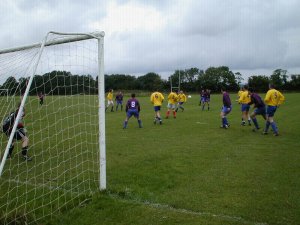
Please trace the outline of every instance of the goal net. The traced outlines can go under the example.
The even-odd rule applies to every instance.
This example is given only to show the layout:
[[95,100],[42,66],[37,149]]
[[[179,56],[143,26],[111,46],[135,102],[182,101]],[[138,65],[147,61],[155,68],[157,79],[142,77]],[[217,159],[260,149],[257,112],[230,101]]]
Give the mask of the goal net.
[[0,51],[0,99],[1,103],[0,112],[1,125],[0,144],[1,163],[0,168],[0,224],[34,224],[49,220],[53,215],[58,214],[64,209],[77,206],[88,198],[95,192],[106,188],[105,173],[105,137],[103,54],[103,44],[104,32],[85,34],[66,34],[49,32],[42,43]]

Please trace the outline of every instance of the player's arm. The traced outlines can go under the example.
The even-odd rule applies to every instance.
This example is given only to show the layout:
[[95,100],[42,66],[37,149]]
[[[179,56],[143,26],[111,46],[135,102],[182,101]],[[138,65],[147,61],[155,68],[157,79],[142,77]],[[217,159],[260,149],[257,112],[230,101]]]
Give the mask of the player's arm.
[[271,91],[268,91],[264,99],[264,102],[268,104],[271,98]]
[[278,95],[279,102],[278,100],[278,105],[281,105],[285,100],[285,99],[284,95],[280,92],[278,90],[278,93],[279,97]]

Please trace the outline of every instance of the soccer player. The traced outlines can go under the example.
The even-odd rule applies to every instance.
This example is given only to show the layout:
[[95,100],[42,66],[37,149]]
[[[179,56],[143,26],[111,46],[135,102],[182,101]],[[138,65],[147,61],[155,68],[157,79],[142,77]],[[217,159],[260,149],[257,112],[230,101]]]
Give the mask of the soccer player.
[[110,105],[111,107],[111,112],[114,112],[114,108],[113,95],[113,89],[110,89],[107,95],[107,107],[106,105],[105,111],[107,110]]
[[135,98],[135,93],[131,94],[131,99],[128,100],[126,106],[126,117],[124,122],[123,129],[125,129],[127,128],[128,120],[133,116],[137,119],[139,127],[140,128],[142,128],[142,123],[139,117],[140,107],[139,101]]
[[183,113],[184,109],[183,105],[187,100],[186,95],[184,94],[182,90],[181,89],[178,95],[178,101],[177,106],[175,111],[177,112],[178,110],[179,107],[182,111]]
[[116,96],[115,101],[116,99],[116,112],[118,109],[119,104],[121,108],[121,112],[122,111],[123,107],[123,94],[120,90]]
[[253,88],[249,88],[248,92],[249,92],[251,100],[248,104],[250,104],[248,105],[254,104],[254,110],[251,114],[250,116],[252,120],[255,127],[253,130],[254,132],[260,129],[260,128],[257,121],[256,116],[257,115],[261,115],[266,121],[266,109],[264,101],[261,98],[258,94],[254,92]]
[[154,107],[155,115],[154,123],[155,125],[158,120],[161,125],[162,123],[162,121],[160,113],[161,106],[164,100],[164,97],[160,92],[156,91],[152,93],[150,97],[150,100]]
[[230,125],[229,124],[227,119],[227,115],[231,112],[232,108],[231,100],[229,95],[226,91],[224,86],[221,90],[222,94],[223,106],[220,114],[222,121],[221,129],[222,128],[228,129]]
[[250,106],[249,104],[251,100],[250,96],[248,92],[248,87],[246,84],[243,88],[243,92],[241,94],[239,100],[238,98],[238,103],[241,104],[242,117],[242,121],[241,125],[244,126],[246,125],[246,122],[244,121],[248,120],[248,125],[251,126],[251,119],[249,113]]
[[279,136],[278,129],[275,122],[274,121],[274,115],[278,107],[284,102],[285,98],[282,93],[275,89],[274,85],[270,84],[269,86],[269,90],[266,94],[264,101],[266,103],[267,107],[267,116],[265,128],[263,134],[268,134],[268,130],[271,124],[272,129],[274,133],[274,136]]
[[201,89],[200,98],[199,106],[201,106],[201,104],[204,104],[205,100],[205,92],[206,91],[202,90]]
[[206,89],[204,92],[203,96],[203,100],[202,111],[205,109],[205,105],[207,105],[209,111],[210,107],[209,105],[210,101],[210,90]]
[[171,91],[168,96],[168,103],[167,107],[168,109],[166,113],[166,119],[168,119],[170,114],[171,109],[173,113],[173,117],[175,120],[176,116],[176,111],[175,111],[177,100],[178,102],[178,96],[176,92]]
[[41,91],[38,95],[39,100],[39,104],[42,106],[44,102],[44,97],[45,97],[43,93]]
[[[22,119],[24,118],[25,114],[25,109],[23,108],[21,112],[21,118],[18,122],[17,126],[13,140],[9,149],[9,152],[7,158],[11,158],[14,147],[14,145],[16,140],[21,140],[22,144],[22,152],[21,150],[22,158],[26,161],[32,161],[31,157],[28,156],[28,151],[29,139],[26,134],[26,130],[23,124]],[[6,135],[9,138],[12,131],[15,120],[20,109],[20,103],[18,109],[14,112],[11,113],[5,120],[3,124],[3,131]]]

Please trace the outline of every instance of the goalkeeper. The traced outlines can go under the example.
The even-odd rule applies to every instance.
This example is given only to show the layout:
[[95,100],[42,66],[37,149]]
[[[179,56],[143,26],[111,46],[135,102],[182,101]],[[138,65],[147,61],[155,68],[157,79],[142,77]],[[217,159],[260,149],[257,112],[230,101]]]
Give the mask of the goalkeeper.
[[[26,130],[23,124],[22,119],[24,118],[25,114],[25,110],[24,107],[21,113],[21,119],[16,123],[18,123],[13,140],[9,149],[9,152],[7,158],[11,158],[14,147],[14,144],[16,140],[21,140],[22,144],[22,152],[21,150],[22,158],[26,161],[31,161],[32,159],[28,155],[28,148],[29,140],[26,134]],[[12,131],[15,120],[20,109],[20,104],[18,108],[15,112],[13,112],[4,120],[2,130],[3,128],[3,131],[7,136],[9,138]]]

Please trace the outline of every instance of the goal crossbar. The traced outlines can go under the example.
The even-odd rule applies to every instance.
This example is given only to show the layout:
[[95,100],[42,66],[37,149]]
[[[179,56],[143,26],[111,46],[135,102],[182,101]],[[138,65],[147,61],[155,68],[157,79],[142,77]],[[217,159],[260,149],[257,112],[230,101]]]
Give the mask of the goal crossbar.
[[[102,30],[101,32],[85,33],[63,33],[51,31],[49,32],[48,32],[47,36],[50,34],[64,35],[68,36],[69,35],[71,36],[72,34],[72,37],[66,37],[62,39],[48,41],[44,43],[44,46],[49,46],[62,44],[79,41],[86,40],[94,38],[99,39],[99,38],[103,38],[105,35],[105,34]],[[22,46],[14,48],[0,50],[0,54],[12,53],[13,52],[21,51],[34,48],[40,48],[42,45],[42,43],[38,43],[30,45]],[[74,36],[74,35],[78,35],[79,36]]]

